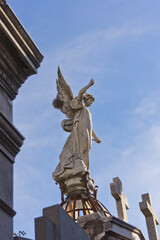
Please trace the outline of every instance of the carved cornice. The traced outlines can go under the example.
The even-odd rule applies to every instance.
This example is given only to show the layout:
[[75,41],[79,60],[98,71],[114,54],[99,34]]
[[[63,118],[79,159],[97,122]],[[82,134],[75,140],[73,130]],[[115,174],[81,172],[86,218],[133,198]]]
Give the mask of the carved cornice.
[[18,88],[15,83],[15,78],[13,74],[10,74],[10,71],[7,72],[7,66],[4,67],[4,61],[2,65],[1,62],[2,64],[2,57],[1,55],[0,64],[0,84],[2,88],[6,91],[11,100],[13,100],[18,93]]
[[0,0],[0,5],[6,5],[6,0]]
[[7,93],[12,100],[16,97],[19,88],[30,75],[37,73],[37,68],[39,67],[43,57],[39,50],[36,46],[19,21],[9,6],[4,4],[0,4],[0,83],[3,88]]
[[[105,234],[104,239],[107,239],[108,236],[115,236],[116,238],[123,239],[127,239],[125,240],[131,239],[127,237],[131,234],[133,237],[133,238],[138,239],[145,240],[145,239],[140,229],[139,229],[132,225],[125,222],[120,219],[113,216],[110,216],[110,217],[102,219],[102,222],[104,222],[105,228]],[[136,236],[137,234],[137,238],[134,237]]]
[[21,145],[22,146],[24,138],[16,128],[4,117],[2,113],[0,113],[0,149],[10,160],[14,162],[14,159],[17,154],[20,150]]

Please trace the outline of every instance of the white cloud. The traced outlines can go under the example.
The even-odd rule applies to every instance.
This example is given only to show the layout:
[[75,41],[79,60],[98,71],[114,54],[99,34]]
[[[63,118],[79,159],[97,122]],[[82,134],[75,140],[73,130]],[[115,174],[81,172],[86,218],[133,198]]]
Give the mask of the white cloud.
[[[63,67],[63,71],[72,73],[72,76],[74,76],[74,72],[79,72],[85,74],[91,73],[93,74],[106,71],[106,70],[110,71],[112,69],[104,69],[105,61],[101,61],[104,56],[108,59],[111,53],[119,46],[127,41],[129,36],[133,40],[133,36],[135,41],[137,41],[140,39],[137,37],[147,34],[160,34],[160,27],[156,25],[140,25],[136,23],[130,23],[116,28],[97,30],[92,32],[88,32],[88,33],[73,39],[71,42],[67,43],[62,46],[57,46],[51,50],[49,54],[47,59],[48,69],[53,68],[55,72],[58,64]],[[98,59],[96,58],[100,59],[99,64],[92,64],[95,63],[94,59]]]
[[142,99],[142,100],[140,104],[137,108],[135,112],[138,114],[139,114],[143,117],[148,117],[146,116],[154,115],[157,111],[157,106],[155,102],[150,98],[146,98]]
[[146,119],[147,118],[152,117],[156,115],[156,117],[160,115],[160,111],[159,113],[160,107],[160,103],[159,88],[157,92],[157,90],[153,92],[152,92],[147,96],[143,98],[142,99],[135,111],[135,114],[137,114],[141,117]]

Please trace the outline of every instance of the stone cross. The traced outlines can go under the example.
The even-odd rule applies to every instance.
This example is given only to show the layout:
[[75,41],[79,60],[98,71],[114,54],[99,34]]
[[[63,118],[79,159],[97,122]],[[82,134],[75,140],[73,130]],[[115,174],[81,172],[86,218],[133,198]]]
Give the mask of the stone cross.
[[160,239],[158,237],[157,226],[155,226],[159,224],[158,218],[154,212],[153,210],[150,194],[148,193],[142,195],[142,202],[139,203],[140,209],[144,215],[146,219],[147,226],[149,238],[151,240],[156,240]]
[[124,221],[127,222],[128,222],[127,218],[127,214],[126,210],[129,209],[128,199],[127,198],[124,194],[123,191],[122,184],[121,180],[117,177],[115,178],[113,178],[113,183],[110,184],[111,193],[114,198],[115,198],[116,202],[118,217],[119,218]]

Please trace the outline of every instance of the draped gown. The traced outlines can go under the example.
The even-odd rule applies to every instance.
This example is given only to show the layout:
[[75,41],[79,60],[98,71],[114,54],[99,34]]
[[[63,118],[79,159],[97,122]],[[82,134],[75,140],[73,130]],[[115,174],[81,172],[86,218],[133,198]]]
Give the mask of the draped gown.
[[71,119],[64,120],[62,126],[63,124],[63,129],[67,131],[69,131],[64,128],[67,128],[67,124],[72,121],[71,129],[70,130],[70,134],[66,141],[62,151],[59,157],[60,161],[53,174],[53,178],[58,181],[58,180],[65,171],[67,169],[73,169],[76,173],[76,169],[78,165],[79,166],[78,162],[81,162],[81,167],[79,167],[85,169],[83,170],[88,170],[89,168],[89,153],[91,148],[92,140],[92,118],[91,114],[89,110],[82,101],[78,100],[78,98],[74,98],[70,104],[71,107],[74,113],[73,118]]

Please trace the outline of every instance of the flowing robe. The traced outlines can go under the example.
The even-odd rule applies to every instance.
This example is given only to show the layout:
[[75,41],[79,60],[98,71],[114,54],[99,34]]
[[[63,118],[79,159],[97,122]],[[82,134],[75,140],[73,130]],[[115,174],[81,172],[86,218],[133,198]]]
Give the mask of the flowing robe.
[[[59,157],[60,158],[60,162],[55,170],[53,174],[54,179],[58,181],[57,179],[64,173],[66,169],[72,169],[76,174],[76,172],[78,168],[84,171],[85,169],[85,171],[89,169],[89,153],[91,148],[92,140],[92,118],[91,114],[89,110],[84,104],[84,103],[76,98],[74,98],[71,103],[70,105],[73,111],[74,111],[73,122],[71,129],[71,132],[69,136],[66,141],[62,151]],[[66,125],[67,125],[67,121],[71,121],[69,120],[63,120],[66,121]],[[64,124],[63,128],[65,129],[65,121]]]

